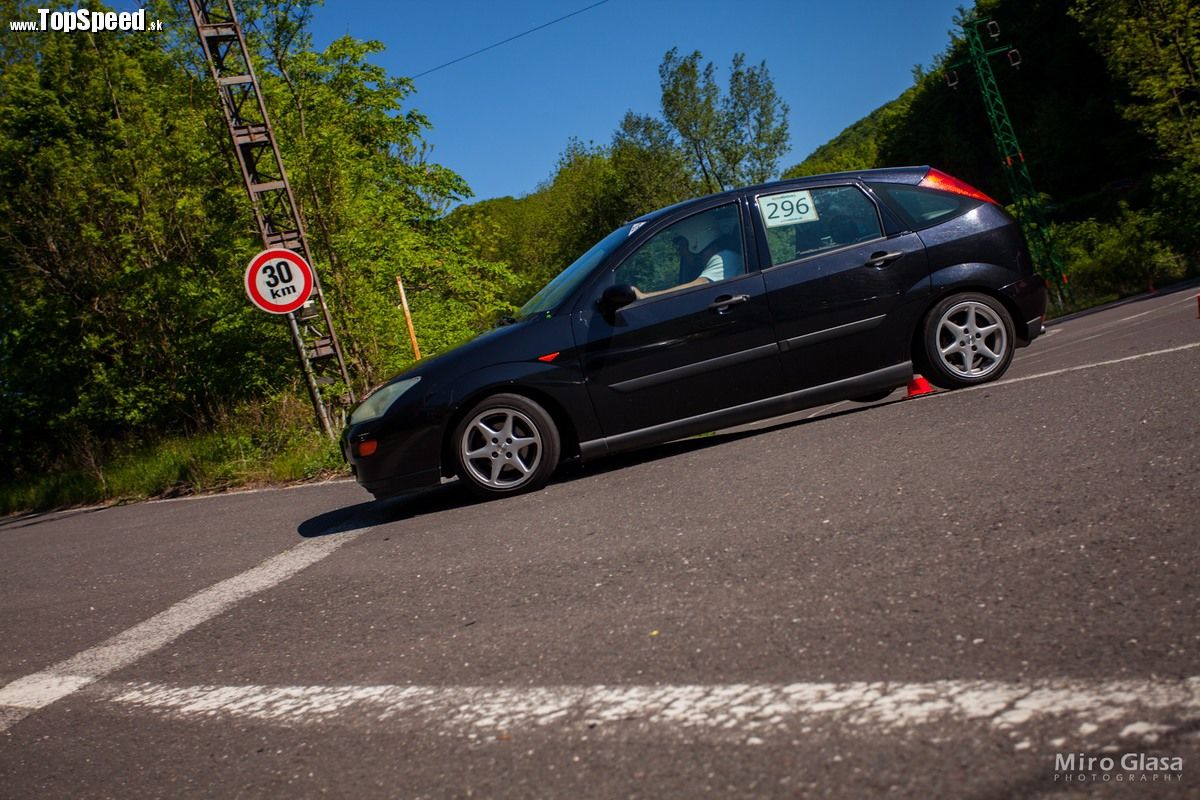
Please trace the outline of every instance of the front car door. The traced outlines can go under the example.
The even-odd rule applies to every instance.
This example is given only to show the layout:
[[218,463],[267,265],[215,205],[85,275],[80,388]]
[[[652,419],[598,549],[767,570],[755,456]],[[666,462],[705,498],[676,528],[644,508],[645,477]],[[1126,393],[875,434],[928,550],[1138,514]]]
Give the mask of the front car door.
[[[739,202],[729,202],[677,219],[655,222],[641,244],[618,264],[609,267],[582,298],[575,314],[575,337],[580,348],[589,394],[606,437],[661,439],[662,427],[776,394],[780,391],[778,353],[762,277],[745,233],[747,209]],[[641,299],[608,314],[596,304],[605,288],[615,285],[636,286]]]
[[930,292],[927,262],[922,242],[915,233],[898,230],[889,233],[874,199],[855,182],[837,185],[784,189],[757,194],[752,207],[764,277],[789,390],[807,388],[893,368],[909,362],[911,325]]

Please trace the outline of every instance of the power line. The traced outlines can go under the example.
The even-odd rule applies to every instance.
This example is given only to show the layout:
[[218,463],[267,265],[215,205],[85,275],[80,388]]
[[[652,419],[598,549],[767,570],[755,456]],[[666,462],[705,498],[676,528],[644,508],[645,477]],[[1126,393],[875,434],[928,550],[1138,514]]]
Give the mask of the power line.
[[420,73],[411,77],[414,80],[470,58],[550,26],[574,16],[578,15],[608,2],[610,0],[600,0],[595,3],[510,37],[463,56],[457,58]]

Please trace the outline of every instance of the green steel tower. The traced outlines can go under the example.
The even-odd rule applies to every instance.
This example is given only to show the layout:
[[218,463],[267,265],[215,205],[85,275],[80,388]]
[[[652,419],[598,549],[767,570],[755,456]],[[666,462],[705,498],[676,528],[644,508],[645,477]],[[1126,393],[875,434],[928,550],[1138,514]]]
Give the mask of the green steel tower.
[[[1000,35],[997,22],[986,18],[963,21],[962,28],[969,53],[968,58],[977,78],[995,142],[1001,158],[1005,177],[1038,270],[1055,287],[1060,306],[1067,291],[1066,268],[1048,236],[1042,205],[1034,185],[1015,131],[1007,111],[989,60],[990,56],[1000,53],[1007,53],[1010,64],[1017,68],[1021,59],[1018,51],[1007,45],[986,49],[981,28],[994,40]],[[947,82],[953,88],[959,81],[953,67],[948,67]]]

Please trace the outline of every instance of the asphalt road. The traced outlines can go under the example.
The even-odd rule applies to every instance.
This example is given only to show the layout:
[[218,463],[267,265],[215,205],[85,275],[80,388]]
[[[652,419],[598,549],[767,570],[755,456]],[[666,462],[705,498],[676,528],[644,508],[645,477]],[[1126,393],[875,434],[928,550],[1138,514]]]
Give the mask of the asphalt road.
[[1017,357],[1005,381],[978,389],[864,406],[848,402],[575,469],[538,494],[474,504],[452,485],[419,496],[377,503],[350,482],[52,514],[0,521],[0,797],[763,797],[1027,797],[1031,796],[1200,797],[1200,323],[1194,287],[1064,321]]

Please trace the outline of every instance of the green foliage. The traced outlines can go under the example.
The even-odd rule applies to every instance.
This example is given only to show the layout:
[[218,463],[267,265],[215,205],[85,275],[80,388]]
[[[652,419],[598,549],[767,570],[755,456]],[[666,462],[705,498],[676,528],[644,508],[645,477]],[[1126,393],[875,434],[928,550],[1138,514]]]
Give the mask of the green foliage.
[[1075,293],[1100,300],[1112,296],[1131,295],[1184,276],[1185,270],[1183,258],[1162,241],[1158,235],[1156,221],[1151,214],[1130,209],[1127,204],[1121,203],[1119,215],[1113,223],[1105,224],[1093,219],[1057,226],[1051,232],[1067,265]]
[[139,445],[107,444],[85,439],[78,443],[67,467],[46,474],[25,476],[0,484],[0,515],[22,511],[101,502],[122,502],[159,497],[173,497],[242,486],[313,478],[346,470],[336,444],[317,431],[311,423],[311,408],[294,387],[274,398],[249,404],[221,417],[211,431],[189,436],[169,436]]
[[456,209],[450,217],[455,228],[480,260],[507,264],[520,278],[507,299],[519,305],[603,236],[629,219],[699,194],[767,180],[776,172],[779,159],[787,147],[787,106],[777,94],[765,64],[747,68],[743,54],[733,57],[728,92],[722,94],[711,62],[701,69],[699,51],[682,58],[674,48],[666,54],[661,66],[662,118],[630,111],[623,117],[608,146],[569,141],[550,179],[525,198],[496,198]]
[[1113,79],[1128,89],[1128,96],[1118,97],[1116,105],[1155,145],[1166,166],[1156,165],[1149,201],[1157,222],[1156,229],[1163,242],[1186,257],[1195,272],[1200,256],[1200,217],[1195,212],[1200,200],[1196,177],[1200,172],[1200,7],[1186,0],[1075,0],[1070,12],[1105,59]]
[[[1138,130],[1116,110],[1126,95],[1125,87],[1106,73],[1104,62],[1076,20],[1067,15],[1060,3],[1013,0],[979,0],[965,15],[993,18],[1001,27],[999,42],[1018,47],[1023,57],[1019,70],[1010,68],[1002,55],[993,56],[993,69],[1036,186],[1053,199],[1052,212],[1078,218],[1112,214],[1121,195],[1114,196],[1113,186],[1134,186],[1155,169],[1155,162]],[[813,174],[835,169],[928,164],[954,174],[1006,203],[1010,199],[976,78],[968,62],[965,42],[954,40],[935,59],[935,70],[914,70],[914,85],[898,98],[859,121],[797,165],[784,171],[785,175]],[[959,81],[952,89],[946,79],[951,74]]]
[[497,314],[508,309],[505,299],[514,282],[508,270],[494,261],[474,261],[441,219],[447,204],[470,194],[461,178],[446,168],[427,162],[421,136],[429,121],[404,105],[413,88],[409,79],[391,77],[368,60],[383,45],[342,37],[318,54],[310,49],[307,35],[289,25],[264,25],[258,38],[265,67],[264,86],[293,186],[310,231],[310,241],[351,368],[367,386],[378,383],[411,363],[412,355],[403,315],[397,312],[397,275],[403,280],[424,354],[433,354],[490,325]]
[[450,217],[458,232],[480,258],[507,263],[522,280],[508,297],[518,306],[606,234],[629,219],[693,195],[697,189],[683,156],[666,138],[665,130],[657,120],[628,114],[608,147],[572,140],[560,156],[552,179],[524,198],[500,198],[458,208]]
[[873,111],[867,116],[851,125],[829,142],[819,147],[803,161],[785,170],[781,177],[788,179],[822,174],[865,169],[881,165],[879,154],[879,141],[884,131],[893,129],[905,115],[914,90],[910,89],[898,99]]
[[[14,483],[57,468],[68,475],[40,499],[162,493],[174,483],[207,487],[254,473],[241,467],[230,473],[195,466],[231,462],[205,444],[232,408],[248,408],[296,390],[295,356],[285,325],[248,304],[241,285],[246,261],[261,248],[213,86],[184,3],[153,2],[146,16],[163,18],[168,34],[29,34],[0,40],[0,482]],[[358,389],[377,383],[413,361],[394,280],[403,277],[424,354],[436,353],[486,327],[507,305],[516,280],[503,264],[475,258],[443,218],[449,204],[470,194],[460,176],[426,159],[426,118],[410,106],[411,84],[369,63],[380,44],[343,38],[316,53],[306,30],[313,0],[248,0],[238,6],[284,160],[309,231],[314,257]],[[268,459],[276,475],[302,475],[328,459],[310,457],[312,443],[258,442],[246,457]],[[21,0],[0,1],[6,19],[34,18],[34,4]],[[126,486],[119,476],[141,470]],[[299,425],[311,427],[310,408]]]
[[666,53],[659,69],[662,94],[662,117],[679,138],[683,150],[691,160],[707,192],[714,192],[745,185],[764,182],[776,173],[779,160],[788,148],[788,106],[777,94],[764,61],[756,67],[746,68],[744,54],[735,54],[731,67],[728,92],[723,96],[716,80],[714,65],[710,62],[700,69],[702,55],[698,50],[681,57],[676,47]]
[[1113,75],[1128,85],[1133,98],[1122,106],[1126,116],[1137,123],[1166,156],[1200,173],[1200,7],[1190,0],[1075,0],[1069,14],[1081,23],[1105,58]]
[[627,113],[614,134],[609,152],[616,178],[615,189],[622,201],[626,218],[632,218],[703,192],[702,187],[693,174],[686,154],[673,140],[670,130],[664,122],[652,116],[638,115],[631,111]]
[[[277,324],[246,307],[240,284],[245,255],[252,245],[243,199],[225,155],[218,149],[216,108],[188,100],[206,89],[149,36],[43,34],[23,37],[4,48],[0,88],[0,324],[4,402],[0,406],[5,468],[19,467],[33,441],[44,460],[83,434],[104,438],[156,426],[176,429],[196,426],[224,400],[248,396],[283,378],[287,340],[276,335]],[[247,342],[260,344],[248,354]]]
[[[1200,220],[1193,211],[1200,201],[1195,158],[1197,93],[1196,72],[1199,10],[1186,0],[1076,0],[1069,15],[1060,3],[980,0],[960,18],[993,18],[1001,27],[999,42],[1019,47],[1023,59],[1019,71],[1008,68],[1002,55],[993,56],[995,74],[1034,181],[1044,196],[1058,242],[1066,248],[1069,271],[1080,270],[1070,284],[1085,302],[1144,290],[1151,280],[1161,282],[1196,270],[1200,254]],[[898,98],[854,124],[783,174],[789,178],[840,170],[927,163],[965,179],[1003,202],[1011,199],[964,41],[955,40],[935,59],[935,70],[914,69],[914,85]],[[957,80],[957,89],[947,85],[947,75]]]

